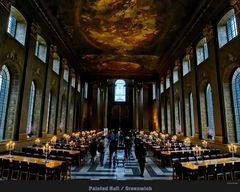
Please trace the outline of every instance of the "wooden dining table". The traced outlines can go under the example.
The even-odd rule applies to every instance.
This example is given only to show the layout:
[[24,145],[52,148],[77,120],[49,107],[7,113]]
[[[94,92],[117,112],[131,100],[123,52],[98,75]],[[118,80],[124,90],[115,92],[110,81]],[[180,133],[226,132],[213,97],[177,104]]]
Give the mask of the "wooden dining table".
[[227,158],[211,159],[205,160],[201,160],[197,162],[198,161],[185,162],[181,162],[183,168],[193,171],[199,170],[198,169],[198,167],[201,166],[215,165],[220,164],[232,163],[233,164],[236,162],[240,162],[240,158],[238,157],[234,157],[234,159],[231,157]]
[[49,158],[47,162],[45,162],[45,159],[33,157],[24,156],[14,155],[13,154],[10,158],[9,155],[0,155],[1,160],[2,159],[5,159],[11,161],[28,162],[28,164],[30,163],[41,164],[45,164],[46,166],[46,168],[53,169],[54,169],[60,166],[64,163],[64,161],[54,160],[50,160]]
[[[65,149],[51,148],[51,151],[58,151],[67,152],[71,155],[79,155],[80,153],[80,151],[78,150]],[[33,147],[29,146],[28,148],[37,149],[41,149],[42,151],[43,147]]]

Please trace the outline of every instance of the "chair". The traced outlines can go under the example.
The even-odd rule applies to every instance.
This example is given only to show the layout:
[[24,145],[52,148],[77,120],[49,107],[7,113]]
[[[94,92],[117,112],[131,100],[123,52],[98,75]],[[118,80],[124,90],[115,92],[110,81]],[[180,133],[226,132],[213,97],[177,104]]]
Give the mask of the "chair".
[[215,177],[215,165],[208,165],[207,168],[207,179],[210,180],[211,180],[212,177],[214,181]]
[[38,180],[38,165],[34,163],[30,163],[29,166],[29,175],[28,180]]
[[9,178],[12,180],[18,180],[20,175],[20,166],[19,161],[15,161],[15,159],[12,163],[11,177]]
[[207,167],[205,166],[199,166],[197,172],[197,180],[202,180],[200,179],[206,180],[207,178]]
[[229,178],[230,176],[230,180],[233,180],[233,164],[231,163],[226,163],[224,167],[224,172],[225,180],[227,181]]
[[210,156],[208,155],[204,155],[203,158],[205,160],[210,159]]
[[22,161],[20,164],[20,173],[19,180],[28,180],[29,174],[29,167],[28,162]]
[[240,177],[239,178],[240,174],[240,162],[235,162],[233,168],[233,174],[234,180],[238,180]]
[[12,164],[9,160],[5,159],[3,159],[2,162],[2,177],[1,175],[2,179],[7,180],[10,178],[11,168]]
[[193,156],[189,156],[188,159],[188,161],[196,161],[196,158]]
[[223,178],[221,179],[224,180],[224,165],[222,164],[217,164],[216,169],[216,179],[219,180],[219,178]]
[[177,161],[173,163],[173,180],[182,180],[183,178],[183,172],[181,163],[178,161]]
[[70,179],[69,176],[68,170],[69,172],[68,163],[66,162],[64,162],[61,167],[60,180],[66,180]]
[[0,159],[0,179],[2,175],[2,168],[3,166],[2,161],[4,160]]

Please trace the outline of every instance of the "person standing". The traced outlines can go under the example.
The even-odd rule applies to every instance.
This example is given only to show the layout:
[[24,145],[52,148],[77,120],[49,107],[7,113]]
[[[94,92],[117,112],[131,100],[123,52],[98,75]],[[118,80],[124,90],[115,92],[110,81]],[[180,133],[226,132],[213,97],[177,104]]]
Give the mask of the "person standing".
[[97,145],[96,138],[93,138],[91,144],[90,142],[89,151],[91,155],[91,159],[90,163],[93,164],[94,164],[96,154],[97,150]]
[[105,149],[105,141],[104,143],[105,136],[101,136],[103,137],[99,140],[98,145],[98,151],[100,154],[100,166],[103,166],[104,159]]
[[111,167],[112,161],[112,157],[113,159],[113,164],[115,167],[115,156],[113,157],[114,152],[118,151],[117,150],[118,141],[114,139],[115,140],[111,140],[109,146],[109,167]]
[[145,167],[146,159],[147,152],[145,147],[143,143],[144,142],[140,142],[138,148],[138,160],[141,174],[140,175],[142,178],[143,176]]

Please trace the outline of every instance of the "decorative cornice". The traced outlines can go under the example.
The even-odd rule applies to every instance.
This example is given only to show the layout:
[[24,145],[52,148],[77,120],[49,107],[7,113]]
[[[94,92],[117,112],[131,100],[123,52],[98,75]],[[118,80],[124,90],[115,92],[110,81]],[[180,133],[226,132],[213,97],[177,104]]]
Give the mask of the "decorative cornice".
[[64,69],[68,69],[68,63],[66,58],[63,58],[62,61],[62,66]]
[[0,4],[2,4],[5,9],[9,11],[10,11],[11,7],[11,5],[16,1],[14,0],[0,0]]
[[240,12],[240,0],[229,0],[230,5],[234,8],[235,13],[237,16]]
[[174,68],[178,68],[177,69],[180,67],[181,63],[180,59],[176,59],[175,62]]
[[41,31],[41,27],[37,24],[33,22],[31,26],[31,34],[36,40],[37,37],[37,33],[38,35]]
[[186,50],[186,54],[189,55],[189,58],[193,58],[193,47],[191,45],[187,47]]
[[70,73],[71,77],[75,77],[75,70],[72,68],[71,67]]
[[171,69],[168,69],[167,71],[167,75],[166,76],[170,78],[171,76]]
[[206,26],[203,30],[203,34],[206,38],[208,43],[212,38],[213,40],[213,29],[212,25],[209,24],[207,25]]
[[51,44],[50,47],[50,52],[51,56],[53,56],[54,58],[54,54],[58,53],[57,52],[57,46],[53,44]]

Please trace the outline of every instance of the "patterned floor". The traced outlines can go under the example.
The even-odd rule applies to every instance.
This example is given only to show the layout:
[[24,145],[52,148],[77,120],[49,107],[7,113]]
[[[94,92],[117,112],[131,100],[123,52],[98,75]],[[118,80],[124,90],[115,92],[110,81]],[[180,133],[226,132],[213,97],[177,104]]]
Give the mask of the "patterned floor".
[[[134,153],[131,153],[130,159],[126,160],[124,165],[124,167],[122,163],[117,164],[114,166],[109,167],[109,151],[105,152],[104,162],[104,166],[101,167],[99,163],[99,153],[97,156],[95,162],[95,164],[91,165],[90,162],[90,158],[86,157],[85,161],[83,166],[79,167],[72,167],[71,175],[71,179],[81,179],[100,180],[104,179],[123,180],[133,179],[146,180],[172,180],[172,168],[159,167],[156,163],[155,159],[149,152],[146,161],[145,169],[144,173],[144,177],[140,177],[139,174],[140,175],[139,165],[135,157]],[[119,153],[118,151],[118,156],[123,156],[124,151],[120,151]]]

